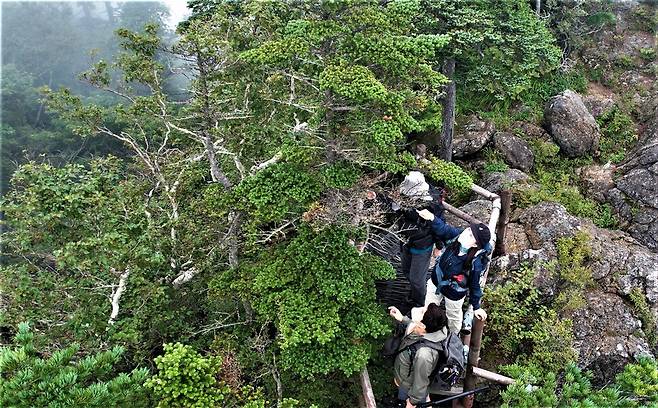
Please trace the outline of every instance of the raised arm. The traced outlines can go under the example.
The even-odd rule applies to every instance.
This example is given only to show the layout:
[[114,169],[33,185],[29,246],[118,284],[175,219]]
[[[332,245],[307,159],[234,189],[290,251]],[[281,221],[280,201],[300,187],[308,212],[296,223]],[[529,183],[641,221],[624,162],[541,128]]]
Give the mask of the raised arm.
[[423,211],[418,211],[418,215],[423,218],[432,222],[431,226],[434,233],[436,237],[443,241],[447,241],[460,235],[463,229],[454,227],[447,223],[440,217],[435,217],[433,213],[428,210],[421,210]]

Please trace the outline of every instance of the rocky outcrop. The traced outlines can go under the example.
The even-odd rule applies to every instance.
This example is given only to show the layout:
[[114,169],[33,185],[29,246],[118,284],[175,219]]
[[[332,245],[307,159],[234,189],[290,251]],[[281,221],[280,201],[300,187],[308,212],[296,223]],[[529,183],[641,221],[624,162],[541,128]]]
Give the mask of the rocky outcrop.
[[513,167],[521,170],[528,173],[532,168],[534,163],[534,156],[527,142],[520,138],[509,132],[496,132],[493,137],[495,147],[502,155],[506,163]]
[[589,166],[578,170],[586,193],[597,201],[610,203],[621,221],[621,227],[639,241],[652,250],[658,252],[658,107],[654,112],[654,117],[645,130],[642,138],[638,145],[625,162],[616,168],[609,166]]
[[600,290],[595,290],[585,293],[586,306],[567,315],[573,322],[575,346],[579,351],[579,362],[590,370],[597,382],[614,378],[635,355],[651,355],[650,348],[645,339],[638,335],[642,326],[641,321],[634,316],[633,311],[620,297]]
[[482,187],[492,192],[498,193],[505,189],[511,189],[517,186],[528,183],[529,176],[521,171],[516,169],[510,169],[503,172],[498,172],[488,173],[481,182]]
[[483,120],[473,114],[468,119],[467,123],[462,128],[458,128],[453,139],[453,158],[461,158],[472,155],[480,151],[486,145],[490,142],[495,131],[494,123],[490,121]]
[[567,156],[574,157],[595,153],[598,148],[600,136],[600,130],[596,121],[584,105],[580,95],[570,90],[566,90],[561,94],[555,96],[549,100],[545,108],[544,117],[547,129],[551,136],[560,147],[561,151]]
[[576,169],[576,173],[579,177],[581,182],[582,190],[586,195],[601,203],[607,201],[606,192],[615,186],[613,179],[613,175],[615,167],[611,165],[590,165]]
[[[491,200],[476,200],[468,203],[461,207],[460,209],[476,218],[485,224],[488,223],[490,217],[492,206]],[[469,223],[451,214],[446,212],[445,218],[448,223],[454,226],[461,227],[467,227]]]
[[[643,294],[654,316],[658,320],[658,255],[648,249],[627,233],[597,228],[591,221],[571,216],[561,204],[544,202],[529,208],[515,211],[508,227],[508,255],[496,259],[492,262],[491,283],[504,281],[507,271],[519,268],[523,261],[532,260],[544,261],[554,259],[557,254],[556,241],[562,237],[570,237],[582,230],[589,235],[592,254],[587,265],[591,270],[595,285],[584,292],[586,305],[573,311],[565,311],[563,317],[572,319],[576,346],[579,351],[579,364],[593,372],[596,379],[610,379],[637,355],[655,352],[646,341],[642,325],[629,297],[630,292],[637,289]],[[548,268],[540,268],[534,283],[547,299],[558,295],[559,289],[556,275]]]

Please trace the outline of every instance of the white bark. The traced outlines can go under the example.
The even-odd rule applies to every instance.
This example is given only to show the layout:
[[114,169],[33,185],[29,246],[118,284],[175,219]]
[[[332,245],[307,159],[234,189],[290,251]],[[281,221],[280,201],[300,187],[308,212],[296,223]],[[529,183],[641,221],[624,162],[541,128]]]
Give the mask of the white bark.
[[252,174],[254,174],[259,171],[264,169],[278,162],[283,156],[282,152],[278,151],[273,157],[266,161],[257,165],[252,166],[250,170]]
[[124,292],[126,287],[127,280],[130,274],[130,270],[126,269],[120,276],[118,285],[116,287],[111,297],[111,302],[112,310],[108,321],[108,325],[112,326],[119,313],[119,305],[120,299]]
[[193,267],[184,271],[172,281],[172,285],[177,288],[191,280],[194,277],[200,272],[197,268]]

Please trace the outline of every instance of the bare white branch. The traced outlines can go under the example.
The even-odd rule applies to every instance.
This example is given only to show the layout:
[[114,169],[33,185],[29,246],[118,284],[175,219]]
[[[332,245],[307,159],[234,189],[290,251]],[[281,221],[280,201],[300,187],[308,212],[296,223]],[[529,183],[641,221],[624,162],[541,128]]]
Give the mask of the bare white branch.
[[108,325],[112,326],[119,313],[119,302],[121,297],[125,291],[126,287],[127,280],[130,274],[130,270],[128,268],[120,275],[119,282],[112,294],[111,298],[111,302],[112,310],[108,321]]

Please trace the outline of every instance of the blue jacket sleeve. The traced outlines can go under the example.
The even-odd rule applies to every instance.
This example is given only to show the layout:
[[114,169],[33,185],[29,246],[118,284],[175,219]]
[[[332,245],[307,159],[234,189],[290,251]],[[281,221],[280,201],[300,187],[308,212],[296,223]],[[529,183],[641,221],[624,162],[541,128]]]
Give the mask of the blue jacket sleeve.
[[489,248],[487,248],[487,252],[485,252],[473,259],[472,268],[469,279],[469,303],[473,306],[473,310],[477,310],[481,307],[480,302],[482,295],[482,290],[480,284],[480,279],[489,262]]
[[454,227],[447,223],[440,217],[435,217],[431,225],[435,236],[443,241],[447,241],[451,239],[460,235],[463,229],[458,228]]

